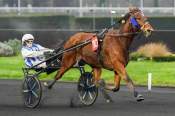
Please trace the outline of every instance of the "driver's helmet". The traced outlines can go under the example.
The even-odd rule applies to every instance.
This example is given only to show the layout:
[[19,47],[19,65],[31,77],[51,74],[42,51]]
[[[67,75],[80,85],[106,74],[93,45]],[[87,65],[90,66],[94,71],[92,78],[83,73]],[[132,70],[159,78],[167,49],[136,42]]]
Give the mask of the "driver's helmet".
[[30,40],[34,40],[34,36],[31,34],[24,34],[22,38],[22,43],[23,45],[26,41]]

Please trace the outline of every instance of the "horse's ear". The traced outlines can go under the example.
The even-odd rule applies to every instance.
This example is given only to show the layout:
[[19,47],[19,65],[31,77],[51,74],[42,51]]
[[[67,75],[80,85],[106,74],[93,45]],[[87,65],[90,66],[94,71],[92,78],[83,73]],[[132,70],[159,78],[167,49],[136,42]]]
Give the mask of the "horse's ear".
[[129,7],[129,12],[132,12],[133,9],[131,8],[133,7]]
[[129,12],[131,12],[131,13],[136,11],[140,9],[137,7],[129,7]]
[[127,21],[125,19],[121,19],[117,22],[120,24],[123,24]]
[[123,18],[123,20],[121,20],[121,24],[124,24],[126,22]]
[[135,7],[131,6],[129,8],[129,12],[133,12],[134,8]]

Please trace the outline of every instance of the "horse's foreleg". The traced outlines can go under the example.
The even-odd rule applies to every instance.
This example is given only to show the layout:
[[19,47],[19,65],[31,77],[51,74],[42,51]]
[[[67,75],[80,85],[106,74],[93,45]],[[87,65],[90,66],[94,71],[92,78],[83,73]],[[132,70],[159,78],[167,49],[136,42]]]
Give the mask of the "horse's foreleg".
[[126,83],[130,91],[134,93],[134,97],[136,97],[137,101],[141,101],[145,99],[143,97],[140,93],[139,95],[138,93],[135,89],[133,82],[129,76],[128,75],[124,66],[125,65],[123,65],[119,63],[118,63],[116,67],[115,65],[115,70],[119,75]]
[[105,86],[105,89],[115,92],[119,91],[120,87],[120,85],[121,77],[117,74],[119,73],[115,72],[114,81],[114,86],[109,86],[111,85]]
[[134,96],[138,102],[139,101],[145,100],[144,99],[144,97],[135,90],[133,82],[127,73],[126,79],[124,79],[126,82],[129,88],[133,91],[134,95]]
[[117,74],[119,73],[115,72],[114,83],[115,88],[113,88],[113,90],[114,92],[119,91],[120,87],[120,85],[121,77]]
[[96,85],[98,85],[98,83],[101,78],[101,68],[93,68],[93,74],[94,80]]

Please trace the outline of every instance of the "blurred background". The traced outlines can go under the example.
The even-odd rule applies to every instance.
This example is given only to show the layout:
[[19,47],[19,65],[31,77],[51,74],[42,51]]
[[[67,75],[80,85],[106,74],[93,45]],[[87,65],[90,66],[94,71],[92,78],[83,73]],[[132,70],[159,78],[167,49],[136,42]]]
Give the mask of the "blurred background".
[[101,30],[106,27],[110,26],[113,22],[117,22],[118,18],[120,18],[122,14],[128,13],[128,6],[136,6],[140,8],[149,19],[150,22],[157,31],[148,39],[146,39],[142,36],[137,37],[133,43],[131,49],[131,51],[135,50],[141,45],[151,41],[156,41],[165,42],[172,51],[175,51],[175,44],[174,39],[175,35],[174,31],[175,25],[175,0],[0,0],[0,41],[5,41],[16,38],[20,40],[23,34],[27,33],[31,33],[36,37],[36,41],[42,45],[47,47],[54,48],[58,47],[60,42],[67,39],[77,31],[90,31]]
[[[148,20],[155,30],[149,38],[146,38],[142,35],[136,36],[134,40],[130,49],[130,57],[131,61],[127,67],[127,70],[136,84],[143,85],[147,85],[147,76],[149,72],[153,74],[153,85],[175,86],[175,77],[174,79],[175,71],[175,0],[0,0],[0,78],[20,79],[24,78],[21,69],[24,65],[23,60],[20,53],[21,45],[21,39],[24,33],[28,33],[33,34],[35,38],[35,42],[45,47],[52,48],[56,48],[61,46],[60,43],[66,40],[75,33],[82,31],[100,31],[105,28],[110,26],[113,22],[117,22],[122,15],[128,12],[128,8],[131,6],[135,6],[140,8],[148,18]],[[65,80],[72,80],[77,81],[78,79],[74,76],[80,73],[75,72],[71,72],[65,75]],[[113,82],[113,72],[105,72],[102,77],[104,77],[109,82]],[[49,77],[53,78],[55,73]],[[3,57],[5,56],[11,56],[9,57]]]

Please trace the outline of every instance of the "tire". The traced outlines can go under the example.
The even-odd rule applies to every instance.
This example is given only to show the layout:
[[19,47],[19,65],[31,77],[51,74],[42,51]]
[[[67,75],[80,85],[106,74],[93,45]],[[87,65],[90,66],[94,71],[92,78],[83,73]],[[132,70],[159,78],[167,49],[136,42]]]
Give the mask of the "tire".
[[80,76],[80,78],[78,82],[78,90],[79,98],[81,103],[86,106],[90,106],[94,104],[98,96],[98,89],[94,83],[94,79],[92,73],[88,72],[85,72],[84,74]]
[[24,105],[29,108],[36,108],[39,104],[41,100],[42,94],[42,89],[41,84],[37,77],[35,77],[31,75],[26,77],[25,77],[22,87],[23,98],[24,100]]

